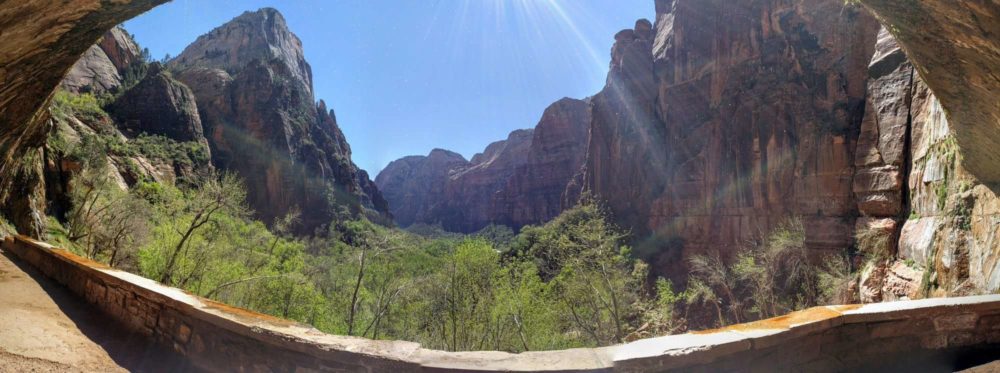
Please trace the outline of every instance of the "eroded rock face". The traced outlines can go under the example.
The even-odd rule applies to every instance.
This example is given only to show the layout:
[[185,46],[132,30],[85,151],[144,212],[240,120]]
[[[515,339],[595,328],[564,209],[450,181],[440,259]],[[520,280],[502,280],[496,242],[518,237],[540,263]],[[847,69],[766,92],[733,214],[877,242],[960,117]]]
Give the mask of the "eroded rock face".
[[205,142],[202,125],[199,115],[194,94],[187,86],[173,79],[169,73],[162,70],[159,63],[152,63],[146,77],[135,86],[127,91],[113,103],[110,110],[118,123],[121,130],[133,136],[142,133],[161,135],[182,142],[194,141]]
[[409,156],[392,162],[376,177],[375,182],[389,203],[393,215],[397,224],[404,227],[420,222],[432,222],[436,220],[433,213],[445,199],[445,192],[450,174],[469,167],[470,163],[460,154],[441,149],[434,149],[426,156]]
[[506,225],[515,229],[531,224],[543,223],[557,216],[565,207],[567,185],[579,171],[586,155],[590,118],[590,101],[565,98],[548,107],[534,130],[521,130],[511,133],[507,140],[492,143],[481,153],[475,155],[470,163],[458,154],[437,148],[427,156],[406,157],[393,162],[380,173],[376,182],[386,195],[398,224],[408,226],[414,223],[439,224],[448,231],[473,232],[491,224]]
[[995,292],[1000,289],[1000,199],[992,189],[985,185],[965,169],[965,148],[960,148],[956,139],[958,132],[952,132],[941,103],[919,77],[914,82],[913,90],[911,151],[913,155],[908,183],[911,213],[902,230],[899,248],[899,258],[921,272],[927,271],[921,286],[921,295],[927,296],[962,295]]
[[1000,286],[1000,246],[996,232],[1000,222],[998,199],[992,190],[982,184],[962,167],[964,151],[958,145],[942,106],[886,29],[879,34],[877,52],[871,64],[866,114],[858,144],[856,163],[858,170],[854,185],[860,212],[867,217],[858,221],[858,237],[873,229],[862,222],[886,222],[883,226],[893,225],[893,237],[889,260],[877,261],[869,265],[862,282],[862,300],[867,302],[888,301],[904,297],[962,295],[996,291]]
[[270,221],[295,209],[302,210],[302,233],[308,233],[329,223],[344,208],[352,215],[366,214],[375,221],[388,221],[388,206],[368,176],[351,161],[351,150],[332,113],[322,101],[317,104],[312,92],[311,71],[303,56],[301,42],[288,29],[284,19],[275,9],[266,8],[255,12],[248,12],[201,37],[167,65],[178,79],[193,89],[213,155],[213,163],[219,168],[237,173],[247,184],[249,203],[263,220]]
[[853,189],[857,197],[859,211],[863,216],[896,218],[902,215],[905,168],[909,161],[908,138],[910,134],[910,111],[915,71],[886,29],[882,29],[879,34],[876,53],[869,67],[869,77],[865,113],[858,142],[855,163],[857,170],[855,175]]
[[640,252],[648,253],[661,273],[683,274],[683,257],[711,249],[724,249],[746,241],[791,216],[801,216],[807,228],[807,246],[816,249],[840,249],[850,246],[856,205],[853,198],[854,150],[863,111],[867,67],[872,55],[877,23],[858,8],[832,0],[764,1],[724,1],[660,0],[657,4],[657,20],[651,34],[648,23],[640,21],[634,29],[617,34],[607,88],[594,98],[592,130],[583,186],[608,202],[610,210],[638,237]]
[[518,229],[526,225],[543,223],[555,217],[567,207],[564,203],[567,186],[576,173],[578,173],[585,159],[591,118],[589,100],[580,100],[565,98],[547,107],[541,120],[535,128],[526,162],[517,168],[493,202],[494,222]]
[[298,37],[289,31],[283,16],[274,8],[264,8],[256,12],[247,12],[224,25],[200,37],[181,54],[171,61],[171,69],[184,70],[190,67],[220,69],[234,74],[243,70],[255,60],[266,62],[274,59],[281,60],[288,70],[288,75],[302,83],[312,92],[312,73],[311,68],[304,58],[302,43]]
[[74,93],[83,93],[87,92],[98,94],[117,91],[120,87],[123,79],[122,74],[135,62],[140,58],[140,48],[126,31],[120,27],[115,27],[104,35],[99,42],[89,48],[61,82],[63,88]]
[[494,201],[516,170],[527,162],[527,156],[532,145],[533,130],[518,130],[511,133],[506,140],[496,142],[488,146],[484,152],[473,156],[470,166],[452,173],[445,189],[445,200],[433,214],[437,220],[431,223],[440,223],[445,230],[457,232],[473,232],[481,229],[494,222],[497,214],[494,208]]
[[865,5],[876,13],[891,29],[927,84],[935,93],[947,113],[958,144],[965,155],[964,164],[971,174],[986,183],[994,185],[1000,182],[1000,122],[1000,52],[1000,3],[994,0],[976,1],[931,0],[915,2],[890,0],[861,0]]
[[0,4],[0,31],[4,41],[0,45],[0,137],[0,212],[9,217],[21,232],[35,235],[43,230],[41,215],[45,205],[41,173],[41,157],[31,158],[32,154],[38,154],[48,132],[46,104],[51,94],[69,70],[98,39],[116,25],[167,0],[126,0],[116,1],[80,0],[62,1],[26,0]]
[[584,185],[586,189],[605,201],[618,222],[627,227],[637,227],[645,232],[650,218],[650,203],[663,192],[667,177],[666,167],[667,148],[664,123],[656,114],[656,101],[659,82],[656,76],[652,51],[654,41],[650,21],[639,20],[634,30],[626,29],[615,35],[615,43],[612,49],[612,59],[606,87],[592,99],[592,120],[584,176]]

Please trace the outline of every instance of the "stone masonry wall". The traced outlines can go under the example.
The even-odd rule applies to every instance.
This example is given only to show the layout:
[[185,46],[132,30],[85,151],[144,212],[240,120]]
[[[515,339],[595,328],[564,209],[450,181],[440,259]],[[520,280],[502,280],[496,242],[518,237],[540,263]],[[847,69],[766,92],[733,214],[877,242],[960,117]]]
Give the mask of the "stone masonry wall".
[[1000,295],[934,299],[855,306],[818,307],[759,322],[732,326],[724,329],[647,339],[611,347],[513,354],[501,352],[447,352],[423,349],[416,342],[378,341],[325,334],[304,325],[220,304],[84,259],[60,249],[23,237],[6,237],[2,247],[130,328],[189,357],[193,366],[209,371],[468,372],[623,372],[795,370],[820,371],[875,369],[940,368],[944,370],[966,367],[1000,356]]

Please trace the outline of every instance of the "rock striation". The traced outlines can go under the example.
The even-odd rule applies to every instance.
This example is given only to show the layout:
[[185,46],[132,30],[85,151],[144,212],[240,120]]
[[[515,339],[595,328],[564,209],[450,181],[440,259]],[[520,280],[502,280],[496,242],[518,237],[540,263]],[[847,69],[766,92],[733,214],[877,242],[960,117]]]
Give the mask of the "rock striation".
[[993,191],[965,169],[964,149],[960,148],[942,104],[887,30],[883,29],[879,36],[878,51],[872,63],[866,117],[859,142],[858,163],[865,164],[856,177],[855,187],[859,197],[859,209],[864,217],[858,219],[859,237],[872,226],[880,225],[891,233],[889,243],[890,259],[872,266],[862,277],[862,300],[868,302],[889,301],[909,297],[951,296],[1000,290],[1000,246],[997,234],[1000,218],[1000,200]]
[[98,43],[90,47],[71,69],[61,83],[61,88],[74,93],[90,93],[99,94],[119,91],[123,82],[123,76],[130,67],[142,57],[140,49],[133,39],[121,26],[112,29],[105,34]]
[[850,247],[856,206],[853,196],[854,152],[863,112],[868,64],[872,56],[877,23],[858,8],[839,1],[809,0],[782,2],[763,0],[736,2],[720,1],[658,0],[656,26],[645,20],[617,34],[607,87],[594,98],[592,127],[583,187],[608,202],[609,210],[636,235],[640,252],[647,253],[660,273],[683,274],[684,258],[695,253],[736,247],[793,215],[801,218],[807,228],[807,245],[819,251]]
[[988,184],[996,186],[1000,181],[1000,139],[1000,52],[1000,4],[996,1],[972,1],[931,0],[916,2],[905,2],[889,0],[861,0],[863,4],[874,12],[891,30],[929,87],[934,91],[948,115],[957,142],[966,153],[964,163],[969,172]]
[[351,216],[366,215],[374,221],[389,221],[388,205],[366,174],[351,161],[351,149],[337,123],[334,113],[321,101],[317,102],[313,95],[311,70],[304,58],[301,42],[288,28],[282,15],[274,9],[265,8],[255,12],[247,12],[196,40],[167,65],[175,77],[190,87],[196,98],[205,132],[212,149],[213,162],[218,168],[237,173],[247,183],[249,203],[264,221],[271,221],[296,209],[302,210],[302,233],[309,233],[330,223],[345,208]]

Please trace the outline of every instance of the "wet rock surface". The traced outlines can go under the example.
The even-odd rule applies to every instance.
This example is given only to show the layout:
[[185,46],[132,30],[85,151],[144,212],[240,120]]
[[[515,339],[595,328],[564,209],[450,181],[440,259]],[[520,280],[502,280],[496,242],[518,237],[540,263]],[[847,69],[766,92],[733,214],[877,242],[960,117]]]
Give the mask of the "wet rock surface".
[[861,0],[884,22],[892,26],[891,30],[911,59],[928,87],[933,91],[948,114],[956,140],[965,152],[964,167],[979,180],[994,187],[1000,182],[1000,140],[1000,52],[1000,3],[993,1],[970,1],[932,0],[916,2],[905,2],[890,0]]

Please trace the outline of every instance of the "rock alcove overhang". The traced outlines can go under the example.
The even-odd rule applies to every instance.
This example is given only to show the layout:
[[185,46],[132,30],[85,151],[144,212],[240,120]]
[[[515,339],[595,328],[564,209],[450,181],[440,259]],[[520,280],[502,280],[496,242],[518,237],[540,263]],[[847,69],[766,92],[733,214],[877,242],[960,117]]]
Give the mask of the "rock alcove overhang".
[[169,0],[19,0],[0,2],[0,89],[0,201],[6,195],[14,181],[10,179],[17,164],[16,160],[25,149],[42,146],[47,132],[46,124],[49,115],[44,109],[60,81],[86,50],[111,28]]
[[1000,0],[859,0],[890,30],[915,66],[923,79],[941,102],[963,154],[963,166],[979,179],[996,191],[1000,185]]

